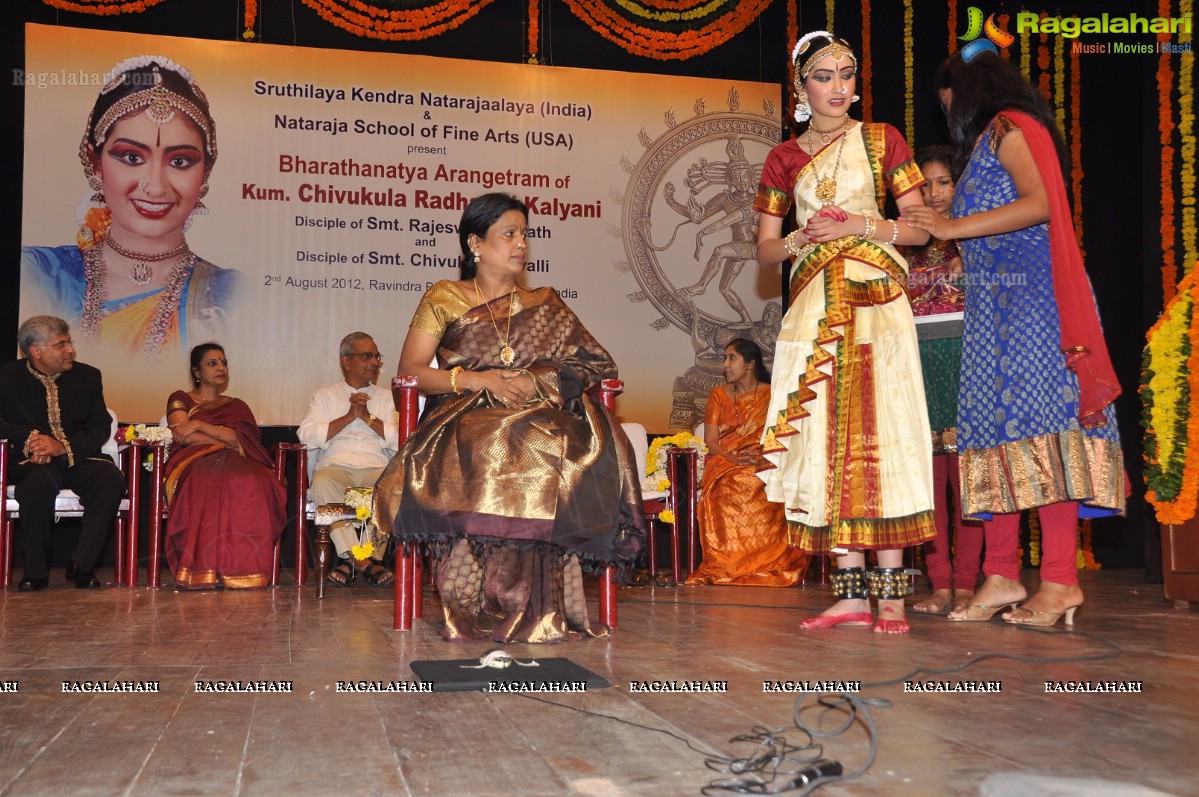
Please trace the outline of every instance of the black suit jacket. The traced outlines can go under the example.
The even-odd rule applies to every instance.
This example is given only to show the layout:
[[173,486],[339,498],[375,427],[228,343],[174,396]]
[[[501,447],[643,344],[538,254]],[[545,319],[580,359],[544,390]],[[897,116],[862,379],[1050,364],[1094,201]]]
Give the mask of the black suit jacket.
[[[77,361],[71,369],[60,374],[57,380],[61,425],[71,454],[54,459],[56,464],[67,467],[86,458],[101,456],[101,449],[111,434],[112,421],[104,401],[100,370]],[[47,389],[29,370],[26,360],[20,359],[0,366],[0,438],[8,438],[13,454],[19,457],[30,434],[35,430],[44,434],[51,434]]]

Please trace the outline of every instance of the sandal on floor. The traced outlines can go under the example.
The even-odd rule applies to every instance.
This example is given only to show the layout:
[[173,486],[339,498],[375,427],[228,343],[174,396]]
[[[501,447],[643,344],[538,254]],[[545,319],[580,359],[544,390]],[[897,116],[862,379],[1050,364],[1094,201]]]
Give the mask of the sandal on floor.
[[675,587],[677,584],[673,577],[672,571],[666,570],[658,570],[655,574],[653,580],[656,586],[665,587]]
[[343,587],[348,587],[357,579],[357,572],[351,563],[347,560],[344,560],[337,565],[327,574],[326,578],[328,582],[336,586]]
[[630,572],[625,578],[623,582],[623,586],[635,587],[639,587],[648,585],[652,579],[651,574],[648,569],[638,569]]
[[394,572],[379,563],[371,561],[362,568],[361,573],[363,581],[369,585],[376,587],[384,587],[393,583],[395,579]]

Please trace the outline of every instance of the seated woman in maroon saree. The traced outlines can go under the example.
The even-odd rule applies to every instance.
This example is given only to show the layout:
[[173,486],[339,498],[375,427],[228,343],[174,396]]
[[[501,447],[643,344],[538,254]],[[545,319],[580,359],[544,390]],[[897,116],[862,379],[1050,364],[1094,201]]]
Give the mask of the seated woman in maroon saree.
[[[383,473],[375,489],[375,516],[381,528],[391,530],[397,543],[427,542],[435,555],[434,575],[443,608],[446,640],[491,639],[496,641],[551,642],[605,632],[590,626],[583,592],[582,567],[631,562],[645,538],[640,493],[629,444],[611,415],[583,391],[617,372],[613,360],[551,288],[525,289],[515,282],[524,267],[527,210],[517,199],[491,193],[470,203],[459,226],[464,252],[463,280],[438,282],[424,295],[411,323],[399,371],[417,375],[421,391],[429,396],[422,422]],[[435,352],[439,368],[426,367]]]
[[174,438],[165,467],[169,516],[165,544],[167,560],[178,588],[193,589],[264,587],[269,583],[273,564],[273,551],[285,521],[285,487],[274,475],[269,455],[262,445],[259,428],[249,407],[242,400],[219,395],[228,382],[228,364],[221,346],[209,343],[192,349],[192,372],[197,386],[192,392],[176,391],[168,399],[167,414]]

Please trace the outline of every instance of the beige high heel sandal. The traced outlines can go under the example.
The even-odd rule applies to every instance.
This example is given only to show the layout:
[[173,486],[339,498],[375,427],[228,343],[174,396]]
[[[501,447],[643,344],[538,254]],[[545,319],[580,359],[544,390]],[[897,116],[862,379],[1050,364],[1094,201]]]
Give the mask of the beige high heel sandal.
[[1066,626],[1073,626],[1073,616],[1081,604],[1077,604],[1059,612],[1049,612],[1039,611],[1023,608],[1021,610],[1028,613],[1028,617],[1017,617],[1007,618],[1003,621],[1010,624],[1044,627],[1052,627],[1064,613]]
[[965,607],[963,615],[955,617],[951,614],[947,619],[956,622],[985,622],[990,620],[995,613],[1005,608],[1009,608],[1014,611],[1018,608],[1018,602],[1011,602],[993,606],[978,604],[971,604]]

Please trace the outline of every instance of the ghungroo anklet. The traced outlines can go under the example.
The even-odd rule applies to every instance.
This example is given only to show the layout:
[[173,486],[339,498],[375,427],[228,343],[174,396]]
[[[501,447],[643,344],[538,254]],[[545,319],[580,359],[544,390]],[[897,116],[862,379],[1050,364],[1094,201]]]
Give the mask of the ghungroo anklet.
[[856,599],[865,600],[868,596],[866,589],[866,573],[863,567],[835,568],[830,579],[834,595],[841,599]]
[[896,567],[894,568],[876,568],[869,573],[870,595],[881,600],[899,600],[913,592],[905,567]]

